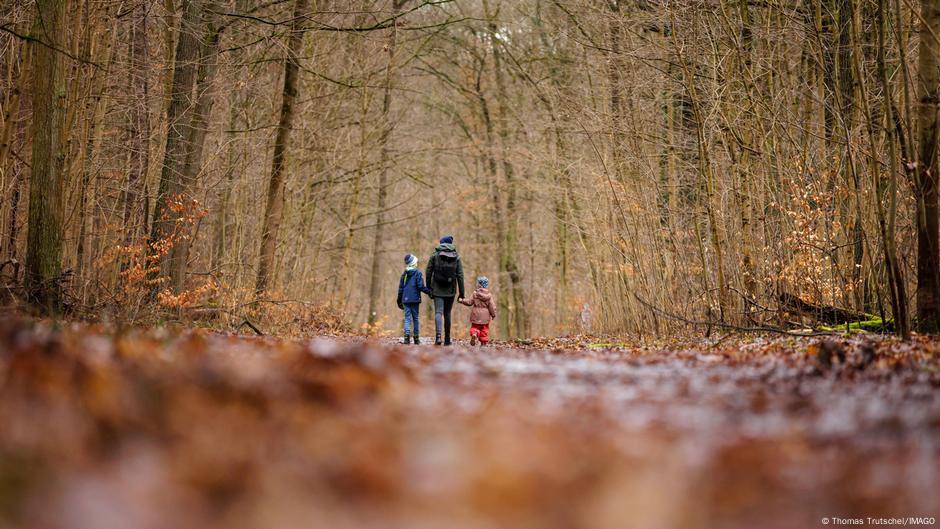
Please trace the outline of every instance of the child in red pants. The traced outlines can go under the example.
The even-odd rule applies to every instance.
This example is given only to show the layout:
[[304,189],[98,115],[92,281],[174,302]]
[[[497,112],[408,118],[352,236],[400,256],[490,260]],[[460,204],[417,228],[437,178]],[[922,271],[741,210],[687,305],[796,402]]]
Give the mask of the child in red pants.
[[471,326],[470,332],[471,338],[471,345],[476,345],[478,341],[482,345],[489,343],[489,324],[496,316],[496,306],[493,297],[487,289],[489,282],[485,276],[482,276],[477,279],[477,287],[469,299],[459,299],[458,302],[471,308],[470,320]]

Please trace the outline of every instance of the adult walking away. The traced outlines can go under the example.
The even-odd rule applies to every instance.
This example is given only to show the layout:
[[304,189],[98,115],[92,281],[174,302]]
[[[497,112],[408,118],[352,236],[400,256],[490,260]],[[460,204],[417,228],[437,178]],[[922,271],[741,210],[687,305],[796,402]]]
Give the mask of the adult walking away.
[[454,237],[449,235],[441,238],[440,243],[435,249],[428,261],[425,273],[428,287],[432,290],[430,294],[434,301],[435,313],[435,345],[440,345],[443,331],[444,345],[451,345],[451,313],[455,299],[458,293],[461,300],[465,294],[463,270],[461,259],[454,244]]

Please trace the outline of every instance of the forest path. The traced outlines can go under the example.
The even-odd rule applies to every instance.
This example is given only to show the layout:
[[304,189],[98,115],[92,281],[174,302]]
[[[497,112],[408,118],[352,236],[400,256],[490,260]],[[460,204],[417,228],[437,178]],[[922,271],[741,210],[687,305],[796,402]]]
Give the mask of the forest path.
[[[468,460],[494,465],[494,471],[534,472],[543,487],[589,518],[588,527],[820,527],[823,519],[940,515],[940,460],[940,383],[936,361],[913,367],[907,344],[853,340],[833,342],[848,355],[846,363],[820,370],[815,339],[759,339],[712,349],[704,344],[689,347],[636,349],[469,347],[400,346],[415,366],[421,386],[443,412],[445,430],[462,415],[484,421],[471,430],[483,447],[465,448]],[[876,362],[868,371],[858,368],[865,346],[877,349]],[[563,491],[573,476],[582,474],[587,488]]]
[[769,528],[822,527],[822,518],[940,516],[940,402],[937,342],[923,339],[908,345],[891,339],[872,342],[876,360],[865,370],[855,367],[868,343],[854,339],[837,342],[847,354],[847,363],[820,372],[812,340],[764,339],[645,348],[594,349],[560,339],[523,347],[405,346],[386,339],[330,338],[291,340],[224,335],[201,331],[131,330],[116,335],[93,327],[0,322],[0,483],[18,483],[0,491],[0,526],[23,527],[307,527],[312,519],[323,527],[460,528]]

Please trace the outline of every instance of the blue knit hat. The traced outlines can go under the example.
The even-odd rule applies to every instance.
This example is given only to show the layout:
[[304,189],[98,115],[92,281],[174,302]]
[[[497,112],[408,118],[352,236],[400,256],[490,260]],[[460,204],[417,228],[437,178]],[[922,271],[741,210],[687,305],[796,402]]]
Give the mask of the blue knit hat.
[[443,244],[452,244],[454,241],[454,237],[451,235],[446,235],[440,239],[440,243]]
[[483,288],[488,288],[489,283],[489,279],[485,276],[481,276],[477,278],[477,283],[478,287]]
[[407,269],[412,269],[416,267],[418,260],[416,256],[412,254],[407,254],[404,259],[405,264]]

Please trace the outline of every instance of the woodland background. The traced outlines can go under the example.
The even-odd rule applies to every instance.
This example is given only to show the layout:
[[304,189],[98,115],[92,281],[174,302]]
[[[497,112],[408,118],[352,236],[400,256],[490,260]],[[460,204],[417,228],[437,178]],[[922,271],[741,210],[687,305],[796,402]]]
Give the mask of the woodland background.
[[155,317],[238,321],[243,318],[302,330],[322,321],[373,325],[371,331],[398,327],[395,292],[405,252],[426,259],[440,235],[453,234],[463,256],[468,285],[480,274],[489,276],[499,303],[498,337],[594,332],[671,334],[688,328],[687,319],[747,327],[797,325],[788,299],[876,314],[906,335],[910,322],[923,331],[936,331],[940,317],[936,165],[940,3],[935,0],[792,0],[628,1],[610,0],[34,0],[11,0],[0,6],[0,253],[7,297],[28,301],[40,310],[134,322]]

